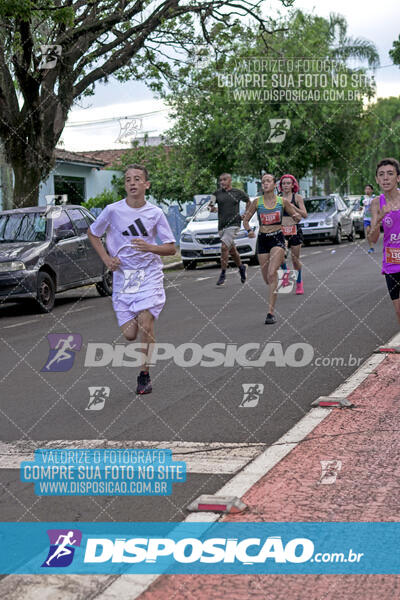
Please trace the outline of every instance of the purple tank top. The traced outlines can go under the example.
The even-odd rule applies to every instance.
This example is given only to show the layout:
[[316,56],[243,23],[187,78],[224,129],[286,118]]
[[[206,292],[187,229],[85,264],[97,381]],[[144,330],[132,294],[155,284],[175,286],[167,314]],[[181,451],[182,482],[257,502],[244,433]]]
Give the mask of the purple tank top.
[[[383,258],[382,273],[395,273],[400,272],[400,209],[386,214],[382,222],[384,231],[383,250]],[[385,194],[380,194],[380,210],[386,203]]]

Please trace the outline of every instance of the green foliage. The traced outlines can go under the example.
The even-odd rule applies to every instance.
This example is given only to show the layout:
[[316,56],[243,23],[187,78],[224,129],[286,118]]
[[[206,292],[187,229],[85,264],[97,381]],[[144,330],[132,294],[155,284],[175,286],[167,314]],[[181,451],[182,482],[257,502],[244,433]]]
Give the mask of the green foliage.
[[118,201],[120,198],[115,190],[108,190],[104,189],[102,193],[94,197],[89,198],[86,202],[82,203],[83,206],[89,210],[96,207],[103,208],[107,205],[112,203]]
[[[209,32],[221,23],[228,32],[240,19],[263,26],[259,4],[241,0],[202,0],[153,2],[154,0],[18,0],[0,0],[0,137],[4,142],[5,158],[14,170],[14,206],[30,206],[37,201],[40,183],[46,179],[54,166],[54,150],[62,134],[70,108],[83,97],[92,95],[98,82],[107,82],[113,75],[121,81],[133,79],[147,82],[151,80],[154,89],[161,90],[161,82],[174,76],[174,62],[182,63],[198,45],[209,43]],[[51,66],[43,60],[40,45],[58,45],[57,58]],[[187,184],[180,184],[182,198],[187,192]],[[174,196],[178,181],[167,193]]]
[[[268,29],[275,32],[269,36],[239,24],[240,32],[235,36],[233,46],[231,31],[215,28],[211,42],[218,50],[209,53],[210,61],[199,68],[196,64],[196,57],[178,69],[178,76],[171,78],[162,95],[170,107],[175,124],[167,134],[168,139],[177,144],[199,169],[206,169],[215,177],[224,170],[243,177],[250,176],[259,177],[263,171],[273,171],[276,175],[291,171],[301,178],[311,169],[328,169],[338,176],[340,185],[347,183],[347,167],[354,145],[355,130],[360,126],[363,110],[363,99],[371,97],[374,91],[373,85],[366,81],[360,89],[360,99],[350,102],[271,102],[237,96],[223,82],[223,74],[238,75],[243,72],[242,66],[252,58],[281,59],[299,57],[312,59],[343,60],[338,72],[347,76],[345,91],[351,90],[351,76],[354,72],[344,64],[345,59],[352,57],[365,60],[370,65],[376,65],[378,60],[376,49],[371,42],[350,39],[347,35],[347,23],[343,17],[332,15],[329,19],[294,11],[288,19],[279,18],[268,23]],[[268,143],[271,118],[290,119],[291,127],[282,143]]]
[[390,97],[391,98],[378,99],[378,101],[369,105],[361,119],[359,128],[357,128],[353,153],[349,165],[351,176],[351,193],[362,193],[367,182],[374,184],[376,164],[384,157],[400,157],[400,98]]
[[[157,146],[140,146],[136,143],[130,152],[125,153],[115,167],[123,169],[131,163],[141,164],[147,168],[151,185],[149,192],[159,204],[168,201],[176,201],[181,204],[192,200],[195,194],[208,193],[215,187],[216,181],[209,169],[205,167],[199,167],[195,159],[187,154],[185,149],[178,146],[169,147],[168,145],[161,144]],[[122,174],[113,182],[120,198],[125,195],[124,178]]]
[[394,64],[400,65],[400,36],[399,34],[399,38],[393,42],[393,47],[389,52],[389,54],[392,59]]

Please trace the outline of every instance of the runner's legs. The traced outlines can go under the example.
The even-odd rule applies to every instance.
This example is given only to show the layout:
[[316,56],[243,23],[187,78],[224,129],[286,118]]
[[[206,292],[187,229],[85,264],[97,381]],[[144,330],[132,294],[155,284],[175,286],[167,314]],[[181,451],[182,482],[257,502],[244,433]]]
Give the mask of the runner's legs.
[[135,340],[139,332],[140,335],[140,342],[143,344],[142,349],[143,356],[141,370],[144,371],[148,371],[153,347],[152,345],[155,343],[154,322],[154,317],[148,309],[140,312],[137,316],[121,326],[122,333],[127,340],[131,341]]

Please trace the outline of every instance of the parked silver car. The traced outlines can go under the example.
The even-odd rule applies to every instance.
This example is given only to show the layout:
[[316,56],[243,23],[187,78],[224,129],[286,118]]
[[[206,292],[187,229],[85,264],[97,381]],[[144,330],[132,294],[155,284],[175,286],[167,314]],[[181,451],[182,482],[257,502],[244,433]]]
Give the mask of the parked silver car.
[[302,228],[305,246],[312,241],[317,241],[330,240],[336,244],[340,244],[345,235],[352,242],[355,238],[355,229],[351,214],[351,208],[347,207],[340,195],[336,194],[331,195],[307,198],[304,200],[306,209],[308,214],[307,218],[302,220],[300,224]]
[[[218,216],[217,212],[210,212],[206,203],[198,209],[193,217],[188,220],[188,224],[181,233],[180,243],[180,247],[183,265],[185,269],[195,269],[198,262],[211,261],[217,261],[219,264],[221,253],[221,241],[218,234]],[[258,264],[256,251],[257,237],[253,238],[249,238],[247,232],[242,226],[235,238],[235,245],[241,257],[249,260],[250,264]],[[259,227],[256,214],[250,219],[250,224],[257,236]],[[245,202],[240,202],[240,211],[242,215],[245,211]]]

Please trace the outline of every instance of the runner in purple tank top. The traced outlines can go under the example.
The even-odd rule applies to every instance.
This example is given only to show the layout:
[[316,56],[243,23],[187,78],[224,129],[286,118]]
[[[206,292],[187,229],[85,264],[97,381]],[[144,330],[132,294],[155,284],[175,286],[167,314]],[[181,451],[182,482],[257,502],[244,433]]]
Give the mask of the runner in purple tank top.
[[400,192],[398,188],[400,184],[400,164],[395,158],[388,158],[380,161],[376,170],[376,180],[383,193],[374,199],[371,206],[372,220],[371,230],[368,238],[370,242],[376,243],[380,234],[380,226],[382,222],[384,232],[382,273],[385,275],[387,286],[400,324]]

